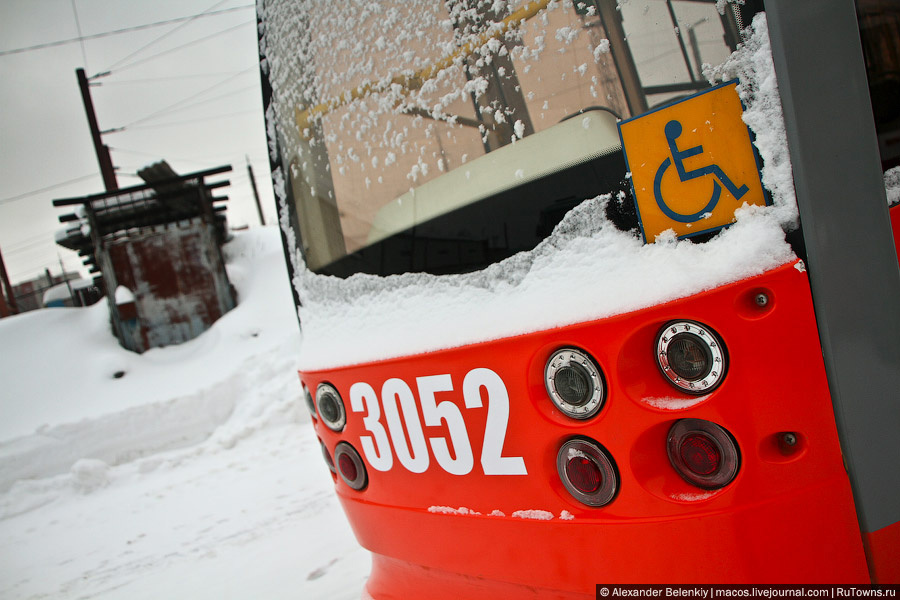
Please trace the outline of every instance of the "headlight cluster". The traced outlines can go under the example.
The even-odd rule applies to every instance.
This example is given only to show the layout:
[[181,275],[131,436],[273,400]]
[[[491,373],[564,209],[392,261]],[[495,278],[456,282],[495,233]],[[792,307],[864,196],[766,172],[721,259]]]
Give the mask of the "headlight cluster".
[[[682,392],[697,395],[709,394],[722,384],[728,367],[726,348],[718,334],[703,324],[688,320],[670,321],[659,330],[655,339],[655,355],[658,368],[667,381]],[[740,464],[740,453],[736,442],[729,432],[715,423],[697,419],[680,419],[672,425],[667,436],[666,451],[670,464],[686,482],[704,489],[715,490],[727,485],[736,477]],[[565,416],[579,420],[587,420],[597,415],[604,406],[607,390],[602,372],[597,363],[588,353],[580,349],[568,347],[557,350],[549,357],[544,370],[544,384],[551,401]],[[612,456],[597,442],[581,435],[563,442],[557,454],[557,470],[562,484],[575,499],[591,507],[605,506],[615,498],[619,487],[619,474]]]

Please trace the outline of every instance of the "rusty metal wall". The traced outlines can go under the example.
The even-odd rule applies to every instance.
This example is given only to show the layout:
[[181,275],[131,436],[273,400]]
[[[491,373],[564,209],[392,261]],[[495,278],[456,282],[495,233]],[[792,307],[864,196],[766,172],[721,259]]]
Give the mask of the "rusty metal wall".
[[[104,274],[115,273],[116,280],[109,282],[108,295],[114,328],[124,347],[140,353],[151,348],[181,343],[199,335],[236,304],[213,231],[198,218],[188,223],[130,233],[126,236],[106,241],[101,262]],[[133,296],[133,304],[128,302],[116,304],[116,289],[125,286]]]

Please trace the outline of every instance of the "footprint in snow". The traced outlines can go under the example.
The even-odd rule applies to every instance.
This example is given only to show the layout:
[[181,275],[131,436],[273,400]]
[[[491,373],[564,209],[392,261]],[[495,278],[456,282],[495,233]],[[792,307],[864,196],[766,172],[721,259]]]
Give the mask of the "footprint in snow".
[[318,568],[310,572],[307,577],[307,581],[311,581],[316,580],[324,576],[328,571],[339,559],[335,558],[330,561],[327,565]]

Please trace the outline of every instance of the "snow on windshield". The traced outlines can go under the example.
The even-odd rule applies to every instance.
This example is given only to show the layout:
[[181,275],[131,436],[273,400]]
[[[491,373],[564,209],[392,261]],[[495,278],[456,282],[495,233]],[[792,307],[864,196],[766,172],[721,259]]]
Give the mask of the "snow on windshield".
[[[745,105],[744,119],[753,132],[764,163],[762,178],[773,198],[773,206],[739,209],[736,223],[705,244],[677,240],[674,235],[662,235],[655,244],[645,245],[636,234],[621,231],[605,218],[604,204],[621,200],[601,195],[574,208],[547,239],[532,251],[524,252],[473,274],[438,276],[414,273],[384,278],[359,274],[345,280],[315,274],[305,268],[289,226],[284,192],[276,185],[284,228],[292,245],[291,259],[296,268],[294,284],[300,298],[303,341],[301,364],[303,371],[330,368],[460,346],[617,315],[697,293],[770,270],[796,258],[784,237],[784,230],[796,227],[798,217],[765,16],[757,15],[741,48],[718,67],[704,69],[711,83],[740,78],[738,90]],[[276,172],[276,182],[285,176]]]

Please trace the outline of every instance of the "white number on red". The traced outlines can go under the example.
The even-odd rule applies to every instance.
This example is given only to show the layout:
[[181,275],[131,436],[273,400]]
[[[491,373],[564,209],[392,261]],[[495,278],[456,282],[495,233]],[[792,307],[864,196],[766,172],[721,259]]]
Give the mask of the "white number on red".
[[381,471],[388,471],[393,465],[393,459],[388,439],[385,430],[379,421],[380,415],[380,407],[377,394],[369,384],[363,382],[359,382],[352,385],[350,389],[350,403],[352,412],[366,412],[363,421],[367,431],[371,432],[373,436],[361,436],[360,441],[364,452],[370,465],[375,469]]
[[[430,437],[426,440],[413,392],[405,381],[396,378],[388,379],[381,388],[381,403],[375,391],[368,383],[358,382],[350,387],[351,412],[364,413],[363,424],[369,435],[360,436],[361,447],[369,464],[378,471],[387,471],[393,467],[393,450],[402,466],[413,473],[421,473],[428,469],[430,460],[428,445],[438,465],[452,475],[466,475],[472,471],[474,464],[473,452],[462,411],[449,399],[438,400],[437,395],[454,391],[450,374],[417,377],[416,382],[425,427],[436,427],[446,423],[448,437]],[[480,461],[484,475],[526,475],[527,471],[523,458],[502,456],[509,416],[509,395],[501,378],[491,369],[477,368],[466,374],[463,383],[463,398],[465,407],[470,410],[484,408],[482,390],[486,391],[487,416]],[[388,430],[380,422],[382,407]]]
[[509,413],[509,399],[507,390],[501,378],[494,372],[484,367],[469,372],[464,379],[463,390],[466,408],[482,408],[481,387],[486,388],[488,395],[488,413],[481,459],[482,467],[486,475],[523,475],[527,473],[522,457],[502,457],[502,450],[506,435]]

